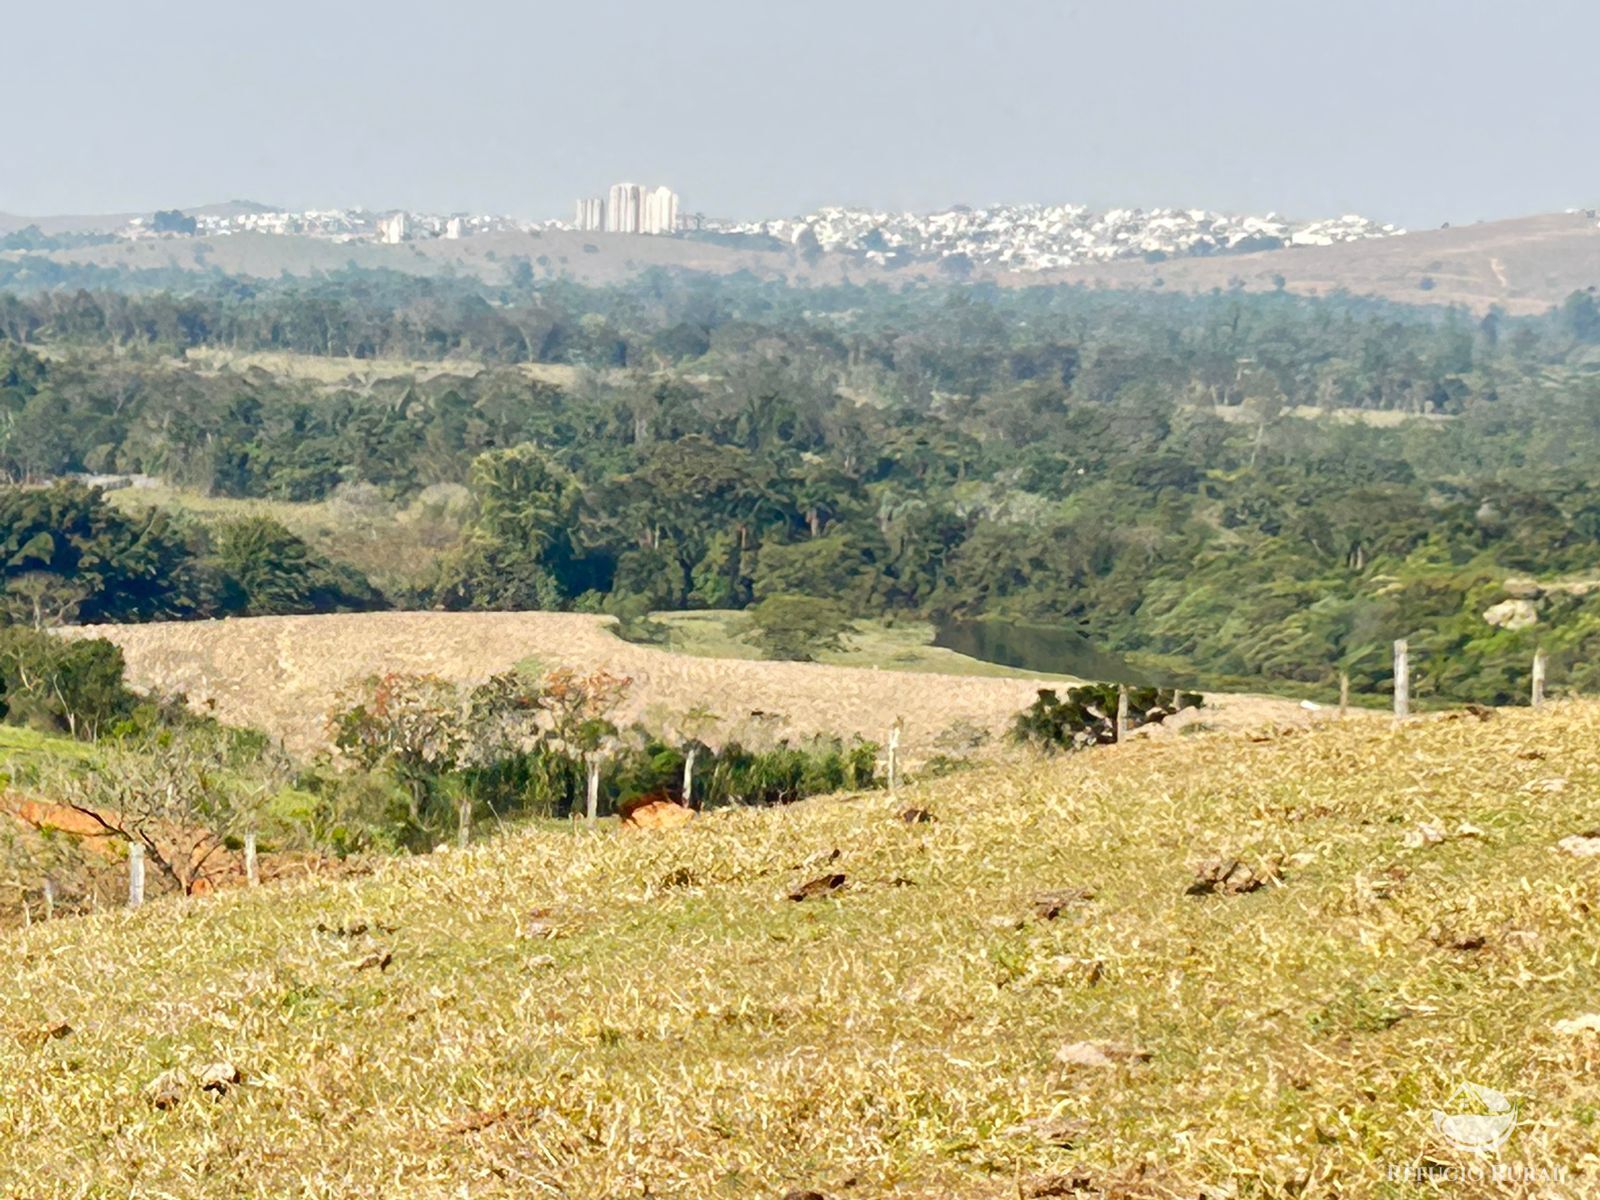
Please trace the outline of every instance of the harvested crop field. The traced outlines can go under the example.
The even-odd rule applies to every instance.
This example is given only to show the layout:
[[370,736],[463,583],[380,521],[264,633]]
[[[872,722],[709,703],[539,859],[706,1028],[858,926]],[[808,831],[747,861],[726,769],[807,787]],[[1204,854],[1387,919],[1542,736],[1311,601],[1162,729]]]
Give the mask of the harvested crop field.
[[[363,677],[389,671],[432,673],[457,682],[473,682],[531,659],[543,670],[563,666],[616,671],[635,680],[623,719],[646,718],[705,705],[722,718],[719,736],[746,736],[755,727],[769,735],[854,734],[881,740],[896,717],[904,718],[904,747],[910,756],[936,752],[940,734],[961,722],[998,734],[1031,701],[1041,682],[1030,677],[984,678],[797,663],[700,658],[632,644],[613,635],[608,617],[545,612],[468,614],[405,612],[76,627],[69,636],[103,636],[122,646],[133,685],[163,694],[184,693],[192,705],[225,721],[267,729],[299,753],[322,746],[325,717],[342,688]],[[1205,723],[1226,728],[1305,723],[1309,715],[1294,702],[1265,697],[1215,697]]]

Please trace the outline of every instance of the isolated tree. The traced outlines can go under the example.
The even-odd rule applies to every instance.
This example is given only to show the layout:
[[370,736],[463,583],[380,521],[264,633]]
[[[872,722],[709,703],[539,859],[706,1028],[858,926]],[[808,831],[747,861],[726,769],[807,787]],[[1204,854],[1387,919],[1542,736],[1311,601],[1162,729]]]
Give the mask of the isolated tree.
[[938,264],[941,273],[955,280],[964,281],[968,280],[973,272],[973,263],[969,255],[963,252],[954,252],[941,257]]
[[1575,291],[1566,298],[1559,311],[1560,324],[1575,339],[1584,342],[1600,341],[1600,307],[1591,291]]
[[198,224],[196,218],[185,214],[179,209],[157,211],[152,217],[151,228],[155,233],[193,234],[197,232]]
[[843,533],[829,533],[823,536],[790,544],[767,542],[760,548],[753,575],[753,591],[761,599],[781,595],[833,596],[851,604],[862,604],[867,600],[872,584],[871,570],[866,555],[855,537]]
[[766,598],[748,611],[754,643],[773,658],[792,661],[813,661],[817,653],[842,647],[842,634],[850,627],[850,618],[843,606],[834,601],[811,596],[779,593]]
[[[1051,750],[1074,750],[1115,743],[1117,739],[1116,716],[1119,704],[1119,686],[1115,684],[1090,684],[1068,689],[1063,697],[1053,689],[1040,689],[1033,704],[1016,717],[1012,730],[1013,739]],[[1185,708],[1201,707],[1204,699],[1197,693],[1149,687],[1127,688],[1128,729],[1159,722]]]

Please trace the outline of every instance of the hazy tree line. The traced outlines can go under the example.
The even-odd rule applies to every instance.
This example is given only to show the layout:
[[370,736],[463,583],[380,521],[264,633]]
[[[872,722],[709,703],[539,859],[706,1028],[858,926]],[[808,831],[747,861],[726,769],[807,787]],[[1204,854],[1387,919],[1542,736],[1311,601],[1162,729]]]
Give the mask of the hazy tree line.
[[[1586,293],[1540,319],[1236,292],[1190,297],[1035,288],[794,289],[754,281],[655,274],[615,290],[521,281],[503,288],[353,273],[311,283],[214,284],[187,294],[47,291],[0,298],[0,469],[19,482],[84,471],[145,472],[205,494],[311,501],[364,485],[397,503],[434,484],[466,485],[470,508],[458,544],[412,584],[386,596],[269,521],[213,525],[156,513],[136,528],[87,492],[13,492],[0,525],[13,609],[47,576],[78,592],[79,620],[402,605],[454,608],[578,607],[623,613],[825,597],[844,614],[989,615],[1068,623],[1174,680],[1252,680],[1325,687],[1346,667],[1361,688],[1384,684],[1382,643],[1409,634],[1422,672],[1418,693],[1500,700],[1518,693],[1535,638],[1553,652],[1556,681],[1588,687],[1600,672],[1600,610],[1582,594],[1548,594],[1534,630],[1497,630],[1480,619],[1512,573],[1548,576],[1592,569],[1600,530],[1600,495],[1589,477],[1600,446],[1600,392],[1589,371],[1600,350],[1600,312]],[[264,371],[206,372],[173,357],[189,347],[462,360],[456,373],[331,385]],[[70,547],[99,538],[121,548],[86,572]],[[524,361],[578,367],[561,385],[529,378]],[[1347,418],[1394,413],[1389,427]]]

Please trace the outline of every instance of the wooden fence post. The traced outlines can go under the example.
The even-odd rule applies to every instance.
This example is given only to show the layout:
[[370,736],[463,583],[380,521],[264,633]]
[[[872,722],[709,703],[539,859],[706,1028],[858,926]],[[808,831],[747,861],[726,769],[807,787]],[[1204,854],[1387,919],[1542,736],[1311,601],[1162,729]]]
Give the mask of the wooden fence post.
[[458,845],[464,849],[468,846],[471,834],[472,814],[472,803],[470,795],[461,798],[458,802]]
[[1342,720],[1347,714],[1349,699],[1349,690],[1350,684],[1348,671],[1342,670],[1339,675],[1339,715]]
[[693,792],[694,770],[698,747],[692,743],[686,749],[682,780],[682,802],[685,807],[693,808]]
[[902,723],[898,717],[889,732],[887,744],[887,775],[888,789],[891,797],[896,797],[898,786],[898,754]]
[[1547,665],[1547,653],[1541,648],[1535,652],[1532,668],[1531,703],[1533,707],[1540,707],[1544,702],[1545,696]]
[[254,887],[259,885],[259,875],[257,851],[257,836],[253,830],[244,835],[244,862],[248,886]]
[[129,876],[128,881],[128,907],[133,908],[139,907],[144,902],[145,880],[145,858],[143,845],[134,842],[129,844],[128,859]]
[[600,763],[598,757],[590,759],[587,769],[586,800],[586,820],[591,826],[597,822],[600,773]]
[[1409,716],[1410,683],[1408,645],[1406,639],[1399,639],[1394,642],[1394,714],[1398,719]]
[[46,920],[52,919],[55,901],[55,885],[53,879],[47,877],[44,881],[42,891],[44,914]]
[[1128,689],[1126,684],[1119,684],[1115,723],[1115,741],[1120,744],[1125,740],[1128,729],[1129,707]]

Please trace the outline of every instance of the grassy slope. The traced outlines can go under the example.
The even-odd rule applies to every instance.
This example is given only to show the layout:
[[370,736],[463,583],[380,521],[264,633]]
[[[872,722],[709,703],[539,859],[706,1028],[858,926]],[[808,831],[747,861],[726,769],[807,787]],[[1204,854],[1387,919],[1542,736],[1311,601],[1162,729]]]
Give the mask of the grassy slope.
[[460,521],[445,515],[430,515],[422,504],[400,509],[381,504],[367,511],[341,505],[338,501],[304,502],[210,496],[186,489],[159,486],[142,488],[121,488],[107,492],[108,501],[125,512],[135,513],[154,507],[188,513],[212,523],[260,517],[276,520],[328,558],[354,566],[386,593],[423,582],[435,562],[453,548],[460,537]]
[[[461,854],[394,863],[369,880],[290,885],[37,927],[0,940],[0,1069],[0,1193],[45,1196],[774,1196],[803,1183],[839,1196],[1017,1197],[1054,1172],[1083,1174],[1100,1194],[1361,1197],[1412,1194],[1382,1180],[1383,1165],[1460,1160],[1435,1142],[1426,1113],[1466,1079],[1511,1093],[1523,1116],[1504,1161],[1558,1165],[1577,1173],[1570,1195],[1593,1193],[1600,1045],[1553,1032],[1552,1022],[1597,1008],[1593,913],[1600,908],[1600,864],[1554,853],[1556,839],[1597,823],[1596,705],[1573,705],[1479,721],[1426,719],[1390,733],[1351,723],[1261,744],[1217,736],[1172,739],[931,783],[904,797],[836,797],[777,811],[718,812],[675,834],[525,832]],[[1285,885],[1235,898],[1185,896],[1193,860],[1222,852],[1288,857]],[[160,1071],[231,1059],[248,1077],[232,1094],[155,1112],[139,1093]],[[1153,1054],[1147,1065],[1099,1070],[1056,1065],[1056,1048],[1084,1038],[1135,1043]],[[782,897],[832,853],[851,885],[836,898],[795,904]],[[1036,891],[1078,885],[1098,890],[1081,911],[1046,923],[1027,916]],[[1402,836],[1422,820],[1479,825],[1484,835],[1407,851]],[[1082,1120],[1074,1147],[1057,1148],[1014,1126],[1035,1117]],[[350,940],[315,930],[357,920],[394,927]],[[894,813],[909,800],[932,808],[936,823],[907,827]],[[27,1034],[59,1019],[75,1032],[41,1045]],[[380,946],[395,955],[387,972],[353,966]],[[1478,951],[1448,948],[1470,934],[1487,939]]]
[[88,761],[95,753],[86,743],[64,736],[44,733],[14,726],[0,725],[0,770],[10,775],[28,771],[30,764],[43,764],[60,760],[76,762]]
[[[824,664],[952,675],[1063,680],[1071,681],[1073,677],[1027,672],[1000,664],[986,662],[931,644],[934,632],[930,623],[912,620],[858,620],[841,650],[820,652],[816,660]],[[683,612],[657,612],[651,617],[670,629],[669,649],[678,653],[714,658],[758,660],[764,657],[760,649],[742,636],[748,621],[747,615],[730,609]]]

